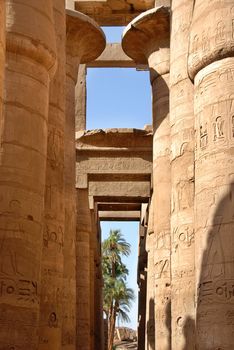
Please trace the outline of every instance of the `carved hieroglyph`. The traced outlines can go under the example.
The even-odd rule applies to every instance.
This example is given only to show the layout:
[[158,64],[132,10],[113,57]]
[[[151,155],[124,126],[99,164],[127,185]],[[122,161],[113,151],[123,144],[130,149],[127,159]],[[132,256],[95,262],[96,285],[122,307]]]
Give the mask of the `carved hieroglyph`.
[[41,258],[43,229],[43,216],[45,181],[49,85],[50,77],[54,71],[56,61],[55,38],[53,22],[52,1],[44,0],[34,0],[34,7],[29,0],[18,1],[14,0],[6,0],[6,9],[6,82],[5,115],[2,134],[1,147],[0,182],[0,277],[1,281],[0,304],[0,349],[25,349],[38,350],[38,334]]
[[234,48],[233,22],[234,10],[233,1],[215,1],[211,3],[197,1],[195,5],[190,37],[191,42],[188,62],[189,74],[194,81],[195,89],[194,107],[195,113],[196,146],[195,159],[195,242],[196,272],[196,287],[197,291],[196,302],[196,345],[198,350],[211,349],[234,349],[233,329],[234,319],[234,299],[233,284],[234,269],[233,210],[234,206],[233,197],[234,169],[234,137],[233,133],[234,113],[234,59],[227,56],[233,56]]
[[[170,240],[170,198],[171,192],[170,179],[171,175],[170,164],[170,135],[169,112],[169,43],[170,21],[169,8],[161,6],[143,13],[132,21],[125,29],[122,42],[123,49],[135,62],[149,65],[152,88],[153,100],[153,129],[154,133],[153,150],[153,162],[154,220],[155,249],[154,256],[154,264],[153,268],[155,281],[155,301],[153,300],[155,312],[154,316],[155,326],[155,336],[157,349],[170,350],[170,342],[171,317],[170,312]],[[161,242],[165,243],[160,247]]]
[[195,296],[194,265],[194,154],[194,122],[193,99],[193,85],[188,76],[187,64],[190,26],[194,1],[172,0],[172,7],[171,48],[170,59],[170,115],[171,137],[171,179],[172,183],[171,194],[171,250],[172,296],[171,312],[172,318],[172,349],[181,350],[187,349],[193,350],[195,345],[194,326],[195,321],[194,311],[195,313],[194,300]]
[[64,311],[63,306],[63,253],[64,231],[64,137],[65,115],[65,62],[66,58],[65,43],[66,34],[65,23],[65,11],[64,0],[56,0],[54,3],[54,23],[56,30],[56,37],[58,61],[56,74],[51,82],[50,88],[48,124],[47,158],[46,175],[45,200],[43,238],[42,262],[41,279],[42,278],[40,312],[40,321],[39,350],[56,350],[61,349],[62,341],[62,316]]
[[[84,273],[86,261],[82,257],[83,251],[76,240],[76,194],[75,185],[76,181],[75,170],[76,161],[75,138],[75,86],[77,79],[79,63],[85,63],[93,60],[101,54],[105,47],[105,37],[102,31],[94,21],[81,13],[75,11],[67,10],[67,37],[66,84],[66,116],[65,139],[65,234],[66,240],[64,244],[64,257],[65,261],[64,270],[64,283],[68,292],[66,305],[64,306],[67,311],[67,317],[64,321],[64,326],[68,335],[67,340],[65,338],[63,349],[89,350],[90,344],[90,339],[87,335],[90,335],[90,307],[85,312],[85,304],[89,305],[89,297],[84,305],[85,295],[83,287],[79,287],[79,280]],[[87,281],[89,289],[90,281],[88,277]],[[82,205],[77,210],[82,210]],[[89,257],[87,263],[89,266]]]

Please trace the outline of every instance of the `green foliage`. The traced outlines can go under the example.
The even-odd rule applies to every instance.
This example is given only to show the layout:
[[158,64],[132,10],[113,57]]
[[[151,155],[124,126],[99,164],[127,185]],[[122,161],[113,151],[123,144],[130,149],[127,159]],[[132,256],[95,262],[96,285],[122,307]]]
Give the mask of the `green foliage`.
[[130,288],[128,288],[126,282],[128,274],[128,270],[126,266],[122,261],[122,256],[129,256],[130,252],[130,244],[126,242],[119,230],[110,230],[109,236],[102,244],[102,269],[104,284],[103,293],[104,299],[104,303],[103,308],[108,320],[110,320],[114,309],[117,317],[126,322],[130,321],[128,316],[129,310],[130,312],[131,303],[134,299],[134,291]]

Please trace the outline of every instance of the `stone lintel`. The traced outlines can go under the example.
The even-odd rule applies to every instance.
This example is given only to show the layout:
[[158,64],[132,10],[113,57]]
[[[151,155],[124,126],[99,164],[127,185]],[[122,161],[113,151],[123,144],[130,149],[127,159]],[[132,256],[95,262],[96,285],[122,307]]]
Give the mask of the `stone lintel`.
[[76,10],[80,11],[88,15],[98,22],[98,24],[102,26],[124,26],[128,24],[133,18],[137,16],[142,12],[154,7],[154,0],[133,0],[130,2],[123,0],[115,1],[117,0],[76,0]]
[[89,17],[84,14],[80,12],[67,9],[66,11],[67,51],[72,57],[80,57],[80,63],[86,63],[95,59],[101,54],[105,47],[106,43],[105,34],[95,21]]
[[108,203],[97,203],[97,207],[99,211],[106,211],[104,212],[111,211],[111,212],[118,211],[132,211],[130,212],[136,211],[140,211],[141,209],[141,203],[110,203],[106,202]]
[[155,51],[163,51],[164,47],[167,51],[169,46],[170,30],[170,11],[169,7],[161,6],[149,10],[141,14],[128,24],[124,31],[122,41],[122,47],[124,52],[130,57],[138,64],[148,64],[148,58],[151,53]]
[[102,149],[106,150],[111,148],[122,149],[122,150],[131,148],[152,149],[153,137],[152,132],[148,130],[141,129],[127,128],[112,128],[108,129],[98,129],[94,130],[80,131],[76,133],[76,145],[77,149],[85,149],[89,148],[92,149],[97,148],[101,151]]
[[138,65],[124,53],[120,43],[108,43],[105,49],[101,55],[94,61],[88,63],[87,65],[88,69],[90,67],[94,68],[112,67],[131,68],[135,68],[141,70],[148,70],[148,65]]
[[107,182],[103,182],[97,181],[99,182],[90,181],[89,184],[89,195],[95,197],[95,196],[99,196],[118,197],[116,196],[125,197],[140,197],[149,198],[150,196],[150,183],[148,182],[123,182],[125,181],[119,182],[113,182],[109,181]]
[[127,181],[137,181],[150,180],[152,172],[152,163],[151,154],[147,154],[143,153],[137,153],[135,156],[130,154],[124,157],[118,154],[116,157],[108,155],[89,157],[89,154],[83,156],[77,157],[76,169],[76,173],[77,181],[79,176],[89,175],[89,180],[97,180],[95,181],[105,180],[120,181],[124,179]]
[[100,221],[140,221],[140,211],[99,211],[99,217]]
[[109,195],[111,196],[97,196],[93,197],[93,202],[94,204],[104,202],[104,203],[107,202],[126,203],[148,203],[149,199],[149,197],[133,196],[118,196],[120,195],[115,196]]

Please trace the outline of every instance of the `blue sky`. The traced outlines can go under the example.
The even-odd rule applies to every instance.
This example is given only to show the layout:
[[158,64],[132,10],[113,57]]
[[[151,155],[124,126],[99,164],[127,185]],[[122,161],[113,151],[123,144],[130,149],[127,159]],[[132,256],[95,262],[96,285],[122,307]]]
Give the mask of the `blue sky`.
[[[152,116],[151,89],[149,79],[149,73],[146,71],[136,71],[135,69],[115,68],[98,68],[100,69],[90,68],[87,73],[87,129],[114,128],[112,127],[125,128],[143,128],[145,124],[151,124]],[[110,229],[120,229],[125,238],[131,245],[131,255],[125,262],[129,270],[128,286],[135,290],[136,299],[132,307],[130,315],[131,323],[125,325],[137,330],[138,299],[137,274],[138,238],[138,234],[139,222],[103,222],[101,226],[103,239],[107,238]],[[103,27],[107,38],[107,42],[120,42],[123,27]]]

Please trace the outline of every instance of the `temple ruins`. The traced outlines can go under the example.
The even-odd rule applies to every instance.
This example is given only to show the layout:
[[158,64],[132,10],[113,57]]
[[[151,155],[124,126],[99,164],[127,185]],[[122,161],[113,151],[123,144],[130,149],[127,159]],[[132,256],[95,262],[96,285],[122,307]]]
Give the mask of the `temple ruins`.
[[[138,326],[138,350],[234,350],[234,138],[234,0],[0,0],[0,350],[106,350],[105,327],[102,310],[101,221],[139,221],[138,285],[139,289]],[[86,130],[86,70],[92,67],[122,67],[148,70],[152,90],[152,124],[141,128]],[[121,43],[107,43],[101,26],[125,26]]]

